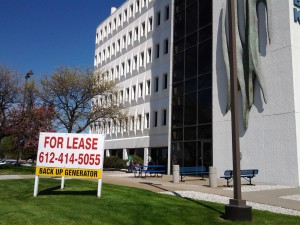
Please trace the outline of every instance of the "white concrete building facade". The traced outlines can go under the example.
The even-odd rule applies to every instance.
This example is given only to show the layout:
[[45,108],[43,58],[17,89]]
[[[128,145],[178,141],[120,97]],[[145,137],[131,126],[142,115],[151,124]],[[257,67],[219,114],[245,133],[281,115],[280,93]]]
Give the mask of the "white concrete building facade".
[[[171,10],[171,1],[139,0],[127,0],[122,6],[117,9],[113,8],[110,16],[98,26],[96,31],[95,70],[100,69],[108,72],[108,79],[114,80],[117,84],[120,90],[120,101],[129,112],[130,115],[127,126],[120,128],[106,127],[106,140],[105,145],[107,156],[112,155],[118,155],[125,159],[130,155],[136,154],[145,159],[145,164],[148,155],[152,155],[157,162],[163,163],[167,162],[169,99],[170,72]],[[96,128],[92,132],[101,132]]]
[[[171,173],[171,165],[192,166],[200,165],[216,167],[219,176],[232,167],[231,130],[231,118],[230,111],[226,113],[227,95],[227,81],[222,44],[222,9],[226,0],[128,0],[97,27],[95,58],[95,69],[105,68],[109,73],[110,79],[115,79],[123,95],[123,102],[133,117],[127,130],[106,130],[106,138],[105,147],[111,156],[117,154],[125,159],[131,154],[138,154],[146,160],[148,155],[158,161],[154,163],[167,164]],[[288,0],[276,1],[270,0],[268,4],[268,12],[262,2],[257,6],[259,39],[259,58],[267,96],[267,104],[263,99],[262,90],[258,82],[254,81],[254,103],[250,110],[247,129],[243,126],[242,109],[242,98],[239,92],[239,111],[241,162],[241,169],[258,169],[259,173],[254,181],[297,186],[300,186],[300,68],[299,62],[300,57],[300,4],[298,0]],[[239,19],[242,27],[244,22],[242,11],[243,5],[239,4]],[[242,43],[246,35],[241,33]],[[269,24],[270,36],[266,33]],[[267,24],[267,13],[270,19]],[[91,132],[100,132],[95,129]]]

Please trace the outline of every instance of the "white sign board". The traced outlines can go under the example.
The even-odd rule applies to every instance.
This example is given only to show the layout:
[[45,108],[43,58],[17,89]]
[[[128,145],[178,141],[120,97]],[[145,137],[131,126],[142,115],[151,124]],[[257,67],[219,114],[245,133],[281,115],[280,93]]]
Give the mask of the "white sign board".
[[36,176],[60,176],[65,177],[86,178],[101,179],[102,175],[104,155],[104,135],[96,134],[81,134],[59,133],[40,133],[36,169]]

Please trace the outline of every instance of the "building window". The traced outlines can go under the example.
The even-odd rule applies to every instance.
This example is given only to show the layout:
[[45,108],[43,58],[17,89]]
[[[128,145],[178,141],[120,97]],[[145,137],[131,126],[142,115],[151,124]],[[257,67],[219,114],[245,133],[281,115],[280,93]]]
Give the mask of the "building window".
[[167,54],[169,51],[168,39],[165,39],[164,42],[164,54]]
[[156,77],[155,80],[155,84],[154,91],[157,92],[158,92],[159,88],[159,77]]
[[136,98],[136,86],[134,86],[136,85],[132,86],[132,98],[130,99],[135,100]]
[[133,15],[133,4],[131,4],[129,8],[129,16],[132,17]]
[[146,95],[150,95],[150,91],[151,89],[150,86],[151,88],[150,81],[151,80],[147,80],[146,83]]
[[117,53],[115,51],[115,43],[113,43],[112,46],[112,54],[113,54]]
[[111,71],[111,78],[113,81],[114,77],[114,68],[112,68]]
[[137,129],[140,130],[142,129],[142,116],[140,115],[138,115],[138,120]]
[[137,69],[137,56],[134,56],[133,59],[133,69]]
[[139,83],[139,97],[143,97],[143,83]]
[[146,7],[146,0],[142,0],[142,7]]
[[148,48],[147,53],[147,63],[151,63],[152,61],[152,49],[150,48]]
[[160,45],[158,44],[156,44],[156,50],[155,57],[158,58],[159,58],[160,52]]
[[128,35],[128,45],[131,45],[132,43],[132,31],[130,31]]
[[159,10],[156,14],[156,26],[159,26],[160,24],[160,20],[161,14]]
[[154,111],[154,115],[153,113],[154,117],[153,120],[154,118],[153,122],[153,126],[156,127],[157,127],[158,123],[157,124],[158,116],[158,112],[156,111]]
[[110,21],[108,29],[109,33],[113,30],[112,29],[111,23]]
[[141,52],[140,55],[140,66],[144,66],[144,52]]
[[123,38],[123,42],[122,47],[125,48],[126,46],[126,35],[124,35]]
[[121,42],[119,38],[117,41],[117,52],[120,51],[120,42]]
[[123,130],[125,133],[128,129],[128,119],[125,119],[124,121],[124,125]]
[[117,25],[116,20],[116,18],[114,18],[113,23],[113,29],[116,29]]
[[163,77],[163,89],[167,89],[168,85],[168,74],[164,74]]
[[124,12],[124,22],[128,21],[127,20],[127,9],[125,9]]
[[145,113],[145,128],[149,128],[149,113]]
[[136,12],[140,11],[139,10],[139,2],[140,4],[139,0],[136,0]]
[[153,30],[153,20],[151,16],[148,20],[148,32],[149,32]]
[[122,23],[122,14],[119,14],[119,18],[118,25],[119,27]]
[[162,125],[165,126],[167,125],[167,111],[165,108],[162,113],[163,115],[162,121]]
[[125,74],[125,63],[123,61],[121,64],[121,76]]
[[96,34],[96,45],[98,42],[98,31]]
[[120,73],[119,69],[119,65],[117,65],[116,68],[116,78],[120,77],[119,76],[119,71]]
[[165,20],[168,20],[169,18],[169,13],[170,9],[169,11],[169,6],[168,4],[165,8]]
[[134,131],[135,125],[135,119],[133,115],[131,118],[131,123],[130,130],[133,131]]
[[129,58],[127,61],[127,73],[129,73],[131,68],[131,60]]
[[129,97],[130,93],[129,92],[129,88],[126,88],[125,91],[125,95],[126,101],[129,101]]
[[145,32],[146,26],[145,28],[145,23],[144,21],[141,25],[141,36],[145,36]]
[[136,27],[135,30],[135,35],[134,33],[135,37],[134,36],[135,40],[138,40],[138,27]]

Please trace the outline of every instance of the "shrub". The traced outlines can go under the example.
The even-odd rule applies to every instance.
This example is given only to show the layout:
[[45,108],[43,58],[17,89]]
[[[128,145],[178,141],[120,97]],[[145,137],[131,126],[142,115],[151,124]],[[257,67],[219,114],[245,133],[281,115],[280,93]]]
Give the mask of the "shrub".
[[126,164],[127,160],[123,160],[116,156],[111,156],[109,157],[105,157],[104,162],[104,168],[117,168],[119,169],[126,168]]

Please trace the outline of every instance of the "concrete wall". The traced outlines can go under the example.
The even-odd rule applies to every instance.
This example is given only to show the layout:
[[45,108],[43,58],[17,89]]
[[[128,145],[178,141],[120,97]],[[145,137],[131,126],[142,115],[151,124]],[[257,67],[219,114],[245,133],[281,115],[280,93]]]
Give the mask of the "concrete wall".
[[[241,106],[241,96],[239,96],[239,115],[240,131],[241,167],[243,169],[259,168],[259,173],[255,181],[299,186],[299,157],[297,153],[299,144],[299,109],[300,103],[299,99],[300,83],[297,74],[300,68],[296,64],[296,59],[300,57],[299,44],[299,33],[300,27],[294,24],[293,15],[293,0],[283,0],[281,1],[271,1],[269,7],[271,31],[271,44],[267,43],[266,32],[262,32],[264,27],[264,9],[262,5],[259,6],[260,47],[261,56],[260,58],[268,96],[268,100],[267,104],[264,103],[259,85],[255,84],[254,104],[250,111],[248,128],[246,131],[242,125]],[[225,113],[227,91],[226,76],[222,50],[221,29],[221,10],[223,1],[215,0],[213,10],[213,117],[213,150],[214,166],[216,166],[218,171],[218,175],[222,175],[225,169],[232,169],[231,133],[231,118],[230,112]]]

